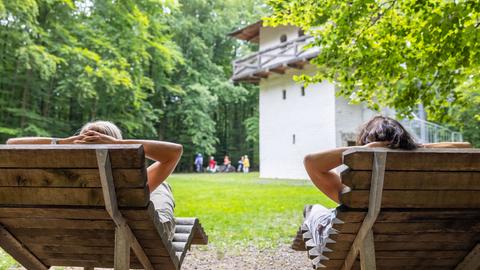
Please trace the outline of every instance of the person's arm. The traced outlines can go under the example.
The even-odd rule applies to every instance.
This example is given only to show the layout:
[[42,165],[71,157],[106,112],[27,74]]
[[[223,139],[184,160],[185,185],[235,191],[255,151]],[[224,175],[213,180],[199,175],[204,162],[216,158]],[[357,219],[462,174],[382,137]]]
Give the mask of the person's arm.
[[373,142],[363,146],[342,147],[311,154],[307,155],[304,159],[304,165],[307,172],[315,186],[331,199],[338,203],[339,203],[339,195],[344,186],[341,181],[340,176],[332,169],[334,169],[342,164],[342,155],[344,151],[354,148],[377,147],[386,147],[389,142]]
[[440,142],[438,143],[432,143],[422,144],[421,146],[425,148],[472,148],[472,147],[471,143],[467,142]]
[[150,140],[121,140],[93,131],[86,131],[85,138],[74,142],[77,143],[102,144],[141,144],[143,145],[146,157],[157,162],[148,167],[147,171],[148,177],[148,182],[147,182],[150,192],[156,189],[174,170],[183,152],[183,148],[182,145],[173,143]]
[[333,171],[332,170],[342,164],[342,155],[344,151],[350,149],[350,147],[343,147],[320,152],[307,155],[304,159],[304,166],[310,178],[316,187],[328,197],[338,203],[339,203],[339,193],[343,190],[343,185],[341,182],[340,176]]
[[57,144],[72,144],[77,140],[81,140],[86,136],[82,135],[76,135],[78,136],[74,136],[66,138],[60,138],[38,137],[27,137],[15,138],[11,138],[7,140],[6,144],[52,144],[55,139]]

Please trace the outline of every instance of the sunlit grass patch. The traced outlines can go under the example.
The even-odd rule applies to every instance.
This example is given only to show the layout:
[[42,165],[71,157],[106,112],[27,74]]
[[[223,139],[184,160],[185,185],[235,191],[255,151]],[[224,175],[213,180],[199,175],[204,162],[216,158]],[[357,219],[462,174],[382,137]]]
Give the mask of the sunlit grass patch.
[[296,231],[302,220],[303,205],[318,203],[330,206],[335,206],[308,181],[304,180],[281,180],[259,179],[258,173],[243,174],[239,173],[230,173],[226,174],[177,174],[170,177],[169,182],[173,187],[176,203],[176,216],[195,216],[199,217],[210,238],[212,246],[223,247],[241,247],[252,245],[261,248],[275,247],[282,243],[290,243]]

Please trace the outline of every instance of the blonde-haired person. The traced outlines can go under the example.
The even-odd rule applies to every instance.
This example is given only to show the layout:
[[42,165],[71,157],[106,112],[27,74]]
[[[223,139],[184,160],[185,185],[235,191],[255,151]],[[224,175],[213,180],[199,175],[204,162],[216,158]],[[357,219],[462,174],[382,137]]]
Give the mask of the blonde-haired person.
[[123,139],[121,130],[114,124],[108,121],[96,121],[85,124],[81,129],[78,135],[65,138],[30,137],[16,138],[12,138],[7,141],[7,144],[141,144],[144,148],[145,156],[155,162],[147,168],[147,184],[151,193],[150,198],[154,205],[165,229],[172,240],[175,229],[174,216],[174,208],[175,204],[170,186],[164,181],[174,170],[182,154],[183,150],[182,145],[168,142],[151,140]]

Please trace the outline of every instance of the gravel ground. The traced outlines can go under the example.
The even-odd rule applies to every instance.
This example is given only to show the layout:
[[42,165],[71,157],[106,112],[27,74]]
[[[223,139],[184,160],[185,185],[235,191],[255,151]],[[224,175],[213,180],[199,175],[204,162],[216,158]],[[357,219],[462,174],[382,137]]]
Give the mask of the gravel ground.
[[[271,249],[259,250],[253,247],[243,249],[240,251],[222,251],[212,247],[204,247],[192,246],[185,259],[182,266],[182,270],[228,270],[232,269],[239,270],[265,270],[269,269],[274,270],[308,270],[312,269],[310,260],[308,260],[306,252],[297,252],[293,250],[287,245],[283,245],[276,249]],[[83,268],[72,267],[56,268],[56,269],[73,270],[82,270]],[[96,268],[96,270],[101,270],[101,268]],[[18,269],[25,269],[23,268],[15,268]]]
[[244,249],[240,251],[223,252],[212,248],[206,250],[204,247],[200,247],[192,246],[192,249],[186,257],[182,267],[183,270],[212,270],[223,269],[227,270],[231,269],[254,270],[266,269],[297,270],[312,270],[310,261],[307,257],[306,252],[297,252],[291,249],[287,244],[276,249],[259,250],[253,247]]

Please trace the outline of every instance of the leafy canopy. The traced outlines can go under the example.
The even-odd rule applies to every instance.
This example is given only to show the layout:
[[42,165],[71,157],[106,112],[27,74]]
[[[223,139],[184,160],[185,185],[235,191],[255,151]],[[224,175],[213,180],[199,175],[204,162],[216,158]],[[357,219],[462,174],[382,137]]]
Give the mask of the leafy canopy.
[[320,46],[321,52],[312,62],[319,66],[319,73],[310,77],[304,76],[300,78],[308,82],[316,82],[326,79],[337,82],[339,94],[358,102],[362,101],[377,109],[381,106],[395,107],[401,116],[407,116],[416,109],[418,103],[422,103],[431,117],[437,120],[454,119],[459,117],[459,112],[451,110],[469,107],[470,113],[475,111],[477,120],[480,120],[480,114],[477,108],[480,104],[480,70],[480,5],[478,1],[412,0],[350,0],[269,0],[268,4],[273,8],[273,16],[265,20],[271,25],[290,24],[301,27],[315,37],[314,46]]

